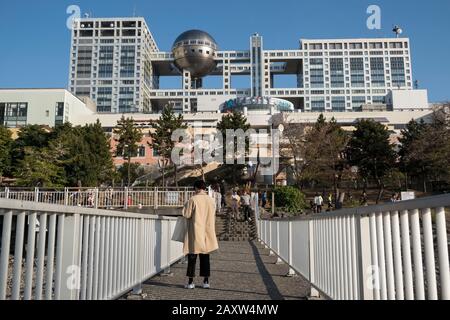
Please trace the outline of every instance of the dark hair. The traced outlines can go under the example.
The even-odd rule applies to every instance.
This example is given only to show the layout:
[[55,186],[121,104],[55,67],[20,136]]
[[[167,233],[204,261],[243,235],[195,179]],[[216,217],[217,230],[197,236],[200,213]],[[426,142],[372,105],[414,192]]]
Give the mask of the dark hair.
[[194,188],[198,190],[206,190],[206,184],[203,180],[199,180],[194,183]]

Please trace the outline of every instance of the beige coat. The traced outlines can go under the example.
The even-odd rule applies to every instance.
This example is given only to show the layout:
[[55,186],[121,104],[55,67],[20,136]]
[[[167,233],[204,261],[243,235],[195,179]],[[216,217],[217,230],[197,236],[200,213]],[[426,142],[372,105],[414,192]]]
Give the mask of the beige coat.
[[185,255],[190,254],[208,254],[218,249],[218,243],[215,230],[215,201],[204,192],[201,192],[190,199],[183,209],[183,215],[187,220],[187,231],[185,237],[184,246],[183,250]]

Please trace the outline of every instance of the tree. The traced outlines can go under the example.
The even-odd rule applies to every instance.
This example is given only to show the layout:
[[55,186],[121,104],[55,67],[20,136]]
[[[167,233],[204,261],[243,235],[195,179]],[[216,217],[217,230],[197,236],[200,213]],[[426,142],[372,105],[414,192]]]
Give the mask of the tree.
[[427,182],[430,178],[436,181],[450,181],[450,122],[448,118],[438,110],[434,112],[431,124],[415,124],[411,123],[404,132],[404,136],[401,140],[402,145],[400,151],[402,168],[411,175],[421,176],[423,183],[423,191],[427,192]]
[[127,184],[129,188],[131,181],[131,159],[137,155],[138,149],[138,143],[143,139],[143,135],[140,129],[136,127],[134,120],[131,118],[125,118],[123,115],[120,121],[119,119],[117,126],[114,130],[114,134],[115,134],[119,137],[114,140],[117,142],[116,151],[116,157],[122,157],[128,163]]
[[[172,164],[174,169],[175,181],[176,186],[178,187],[178,180],[177,176],[178,168],[178,164],[172,161],[172,152],[177,142],[172,140],[172,134],[179,129],[184,130],[188,127],[184,120],[183,116],[180,113],[177,117],[171,105],[166,105],[159,119],[151,123],[152,130],[150,132],[151,141],[148,145],[154,150],[156,150],[163,163]],[[165,165],[162,166],[162,177],[163,185],[164,187],[165,171]]]
[[0,183],[1,183],[3,175],[7,174],[10,170],[11,160],[11,150],[13,142],[11,135],[11,131],[6,128],[7,127],[1,126],[0,127]]
[[[421,139],[426,128],[424,121],[419,122],[412,120],[407,124],[406,128],[401,131],[401,136],[399,139],[399,153],[400,166],[401,171],[405,173],[407,178],[408,174],[411,177],[422,177],[424,185],[424,192],[426,189],[427,164],[425,163],[423,158],[416,159],[416,158],[412,156],[411,152],[414,145],[416,143]],[[406,182],[406,188],[408,188],[408,182]]]
[[232,175],[233,183],[236,183],[236,172],[237,160],[240,158],[245,157],[248,151],[249,141],[248,137],[246,137],[245,144],[245,150],[244,154],[240,154],[238,148],[238,144],[237,139],[230,140],[228,144],[226,138],[227,134],[227,130],[233,130],[234,132],[241,129],[244,133],[250,129],[250,124],[247,123],[247,119],[242,112],[237,111],[233,109],[233,112],[223,116],[221,121],[217,125],[217,129],[222,136],[224,149],[222,150],[223,152],[231,150],[234,150],[234,155],[233,164],[226,164],[232,166]]
[[315,125],[308,130],[304,138],[304,161],[309,165],[305,167],[304,174],[311,179],[319,181],[326,185],[331,183],[335,197],[336,206],[341,208],[344,194],[341,194],[340,188],[343,177],[349,168],[346,157],[346,150],[349,139],[349,135],[337,124],[334,118],[329,122],[321,115]]
[[49,142],[51,138],[51,129],[44,126],[38,125],[28,125],[21,128],[18,133],[18,138],[13,142],[12,163],[17,163],[25,158],[25,148],[29,147],[38,148],[43,148],[48,147]]
[[389,140],[390,136],[389,132],[385,126],[372,120],[361,120],[356,124],[356,128],[351,138],[347,150],[348,159],[350,164],[358,167],[358,173],[363,178],[366,183],[370,178],[374,179],[377,184],[379,191],[377,199],[377,204],[380,201],[384,190],[383,178],[389,170],[395,166],[396,162],[396,155]]
[[42,149],[27,147],[24,150],[24,159],[19,162],[18,166],[17,183],[19,186],[34,187],[60,187],[64,186],[66,182],[64,178],[64,169],[60,162],[55,155],[55,152],[48,148],[40,148]]

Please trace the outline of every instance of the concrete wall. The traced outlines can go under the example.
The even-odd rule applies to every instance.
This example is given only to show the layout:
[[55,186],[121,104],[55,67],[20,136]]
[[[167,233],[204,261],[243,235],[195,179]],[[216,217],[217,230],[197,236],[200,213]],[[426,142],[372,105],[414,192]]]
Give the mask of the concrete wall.
[[392,107],[393,111],[412,110],[425,110],[429,109],[428,96],[427,90],[392,90],[387,96],[387,104]]

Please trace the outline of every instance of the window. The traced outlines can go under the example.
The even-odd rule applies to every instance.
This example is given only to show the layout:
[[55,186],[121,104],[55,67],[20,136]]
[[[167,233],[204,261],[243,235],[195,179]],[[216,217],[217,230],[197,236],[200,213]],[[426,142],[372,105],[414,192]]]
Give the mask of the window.
[[406,85],[405,71],[404,64],[404,58],[402,57],[392,57],[391,60],[391,64],[392,86],[401,87],[402,87]]
[[5,114],[4,121],[6,127],[13,128],[24,126],[27,124],[27,118],[28,104],[26,103],[5,103],[4,106],[5,110]]
[[310,60],[310,79],[311,87],[314,88],[323,88],[324,86],[324,82],[323,63],[323,59],[319,58],[313,58],[311,59]]
[[335,112],[344,112],[345,110],[345,97],[332,97],[332,111]]
[[133,46],[123,46],[121,52],[120,77],[134,77],[135,71],[135,47]]
[[352,87],[364,87],[364,63],[363,58],[351,58],[350,61],[351,79],[351,83]]
[[331,87],[334,88],[339,88],[344,87],[344,72],[343,59],[341,58],[331,58],[330,61],[331,81]]
[[143,146],[141,146],[138,148],[138,152],[137,157],[139,157],[144,158],[146,154],[146,151],[145,146],[141,145]]
[[101,113],[104,112],[111,112],[112,89],[111,87],[99,87],[97,93],[97,112]]
[[113,63],[114,47],[112,46],[103,46],[100,48],[99,63],[99,78],[111,78],[113,73]]
[[91,74],[92,62],[92,47],[84,46],[80,46],[78,50],[77,65],[77,77],[80,78],[90,78]]
[[352,109],[354,112],[358,112],[362,111],[362,104],[363,106],[366,102],[366,100],[364,96],[355,96],[357,97],[352,97]]
[[381,87],[385,86],[385,82],[384,67],[383,58],[371,58],[370,60],[371,70],[372,82],[372,86],[377,87]]
[[323,97],[312,97],[311,100],[311,111],[314,112],[324,112],[325,110],[325,102]]

